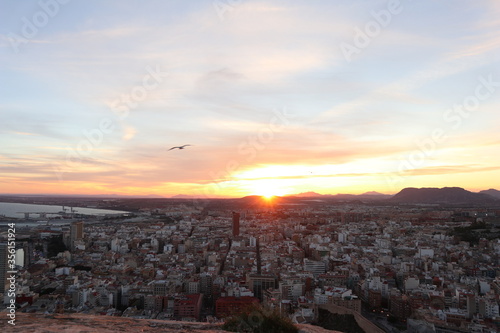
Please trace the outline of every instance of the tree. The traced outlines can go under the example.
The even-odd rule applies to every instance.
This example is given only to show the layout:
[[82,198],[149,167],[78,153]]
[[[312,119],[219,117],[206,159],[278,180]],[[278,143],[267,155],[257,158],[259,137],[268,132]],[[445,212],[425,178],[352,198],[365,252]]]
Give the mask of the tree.
[[278,311],[269,309],[259,305],[251,305],[243,311],[228,318],[222,327],[225,331],[238,332],[265,333],[297,333],[298,330],[289,318],[281,315]]
[[48,242],[47,248],[48,254],[47,254],[49,258],[57,256],[58,253],[68,250],[66,246],[63,242],[63,240],[62,235],[54,235],[56,236],[51,236]]

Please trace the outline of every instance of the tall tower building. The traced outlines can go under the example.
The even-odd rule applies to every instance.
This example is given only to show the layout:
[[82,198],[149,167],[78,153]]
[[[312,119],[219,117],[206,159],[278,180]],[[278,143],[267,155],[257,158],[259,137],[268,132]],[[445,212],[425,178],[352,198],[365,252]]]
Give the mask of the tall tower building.
[[206,273],[202,273],[201,275],[200,273],[200,293],[201,293],[208,296],[212,296],[213,280],[212,276],[211,275]]
[[70,228],[70,246],[72,251],[74,251],[75,247],[75,242],[83,239],[84,222],[83,221],[79,221],[77,222],[72,222]]
[[203,294],[203,301],[206,307],[212,307],[213,305],[214,298],[213,293],[213,279],[211,275],[206,273],[202,273],[201,275],[200,273],[200,293]]
[[234,212],[232,214],[232,221],[233,237],[235,237],[239,236],[240,232],[240,213]]
[[260,247],[260,243],[259,238],[257,235],[256,242],[256,254],[257,270],[257,274],[260,275],[261,273],[261,260]]
[[4,292],[7,285],[7,270],[8,272],[7,260],[8,248],[7,243],[0,243],[0,293]]
[[25,267],[27,267],[31,265],[32,261],[32,255],[34,248],[34,246],[32,242],[25,242],[24,244],[23,242],[24,256],[24,263]]
[[269,289],[276,289],[277,285],[277,277],[273,275],[268,274],[264,275],[260,274],[248,274],[247,277],[247,284],[249,288],[254,294],[254,296],[262,302],[263,301],[265,292]]

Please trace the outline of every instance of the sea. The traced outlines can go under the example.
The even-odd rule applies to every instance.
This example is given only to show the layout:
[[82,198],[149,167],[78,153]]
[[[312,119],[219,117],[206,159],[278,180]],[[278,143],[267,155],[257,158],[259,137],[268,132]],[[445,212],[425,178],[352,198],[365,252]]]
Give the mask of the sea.
[[[73,213],[85,215],[104,216],[110,214],[125,214],[129,212],[124,211],[100,209],[77,207],[50,205],[24,204],[20,203],[10,203],[0,202],[0,216],[4,216],[7,218],[18,218],[25,219],[25,213],[30,213],[30,219],[34,219],[45,220],[49,218],[62,217],[63,215]],[[40,217],[40,214],[35,213],[51,213],[46,215],[46,217]]]

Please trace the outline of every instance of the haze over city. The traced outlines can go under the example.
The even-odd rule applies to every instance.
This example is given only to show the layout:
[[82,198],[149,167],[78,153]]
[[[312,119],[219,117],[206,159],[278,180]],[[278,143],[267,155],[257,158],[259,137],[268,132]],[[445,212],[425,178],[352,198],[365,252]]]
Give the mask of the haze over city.
[[[328,2],[249,1],[60,1],[48,7],[37,2],[2,1],[0,15],[1,126],[0,131],[0,194],[55,194],[130,195],[234,197],[249,195],[283,195],[311,191],[323,194],[378,192],[392,194],[406,187],[432,187],[459,186],[471,191],[500,188],[499,91],[500,2],[496,1],[342,1]],[[184,149],[168,149],[188,144]]]

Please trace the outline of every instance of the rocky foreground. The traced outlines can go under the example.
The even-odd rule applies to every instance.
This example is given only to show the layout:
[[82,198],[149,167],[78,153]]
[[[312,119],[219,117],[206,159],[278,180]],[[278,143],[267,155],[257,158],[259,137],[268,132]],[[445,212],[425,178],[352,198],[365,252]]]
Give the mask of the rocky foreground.
[[[212,324],[208,323],[171,321],[146,319],[136,319],[120,317],[100,316],[94,316],[82,314],[55,314],[51,315],[18,313],[16,316],[15,326],[8,324],[8,318],[5,313],[1,313],[0,324],[0,332],[18,332],[49,333],[55,332],[74,333],[113,333],[117,332],[126,333],[148,332],[177,333],[186,333],[190,332],[201,333],[218,333],[227,332],[220,329],[220,324]],[[327,330],[322,328],[310,325],[298,325],[301,333],[335,333],[336,331]]]

